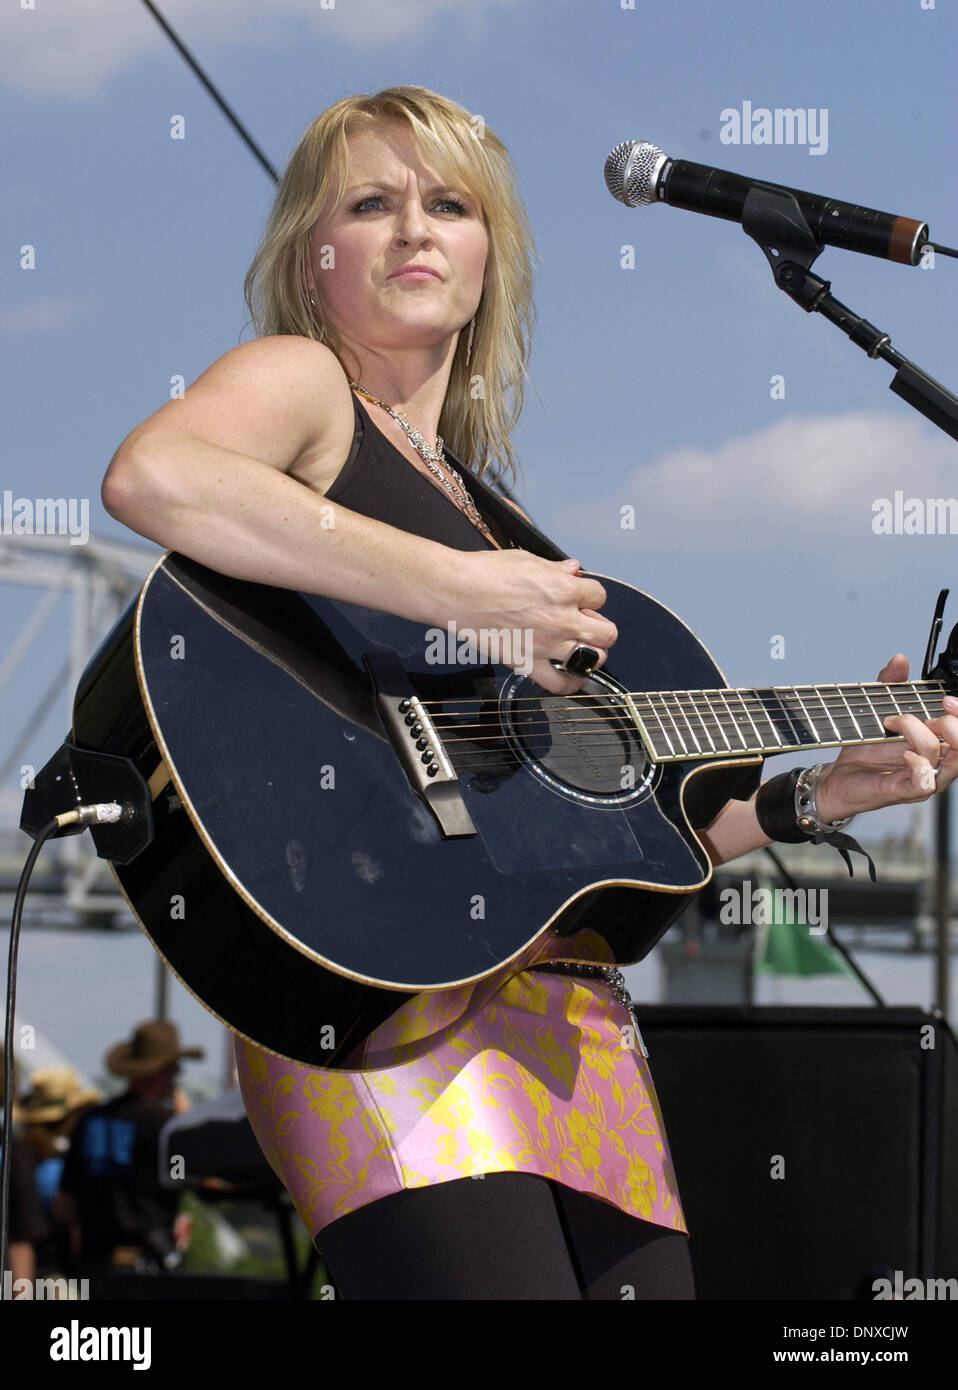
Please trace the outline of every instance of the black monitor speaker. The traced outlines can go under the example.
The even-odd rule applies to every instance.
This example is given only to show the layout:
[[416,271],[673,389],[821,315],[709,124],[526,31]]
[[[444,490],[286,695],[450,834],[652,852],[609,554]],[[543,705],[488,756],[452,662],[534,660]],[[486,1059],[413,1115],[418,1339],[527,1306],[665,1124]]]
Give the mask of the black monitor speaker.
[[890,1278],[899,1298],[917,1294],[919,1279],[925,1297],[946,1297],[948,1285],[929,1281],[958,1280],[958,1050],[954,1036],[938,1017],[917,1009],[637,1006],[637,1014],[663,1113],[691,1238],[691,1251],[699,1299],[874,1299]]

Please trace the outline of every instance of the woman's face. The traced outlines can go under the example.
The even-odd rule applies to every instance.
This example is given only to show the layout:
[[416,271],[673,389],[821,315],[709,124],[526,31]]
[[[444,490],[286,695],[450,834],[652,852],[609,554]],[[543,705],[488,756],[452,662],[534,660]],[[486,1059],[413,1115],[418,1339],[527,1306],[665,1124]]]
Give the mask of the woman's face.
[[472,318],[481,297],[488,250],[488,236],[477,201],[460,188],[450,187],[422,160],[410,130],[399,122],[349,137],[351,164],[346,192],[338,210],[323,215],[314,227],[310,241],[311,292],[316,295],[334,329],[345,344],[381,351],[442,346]]

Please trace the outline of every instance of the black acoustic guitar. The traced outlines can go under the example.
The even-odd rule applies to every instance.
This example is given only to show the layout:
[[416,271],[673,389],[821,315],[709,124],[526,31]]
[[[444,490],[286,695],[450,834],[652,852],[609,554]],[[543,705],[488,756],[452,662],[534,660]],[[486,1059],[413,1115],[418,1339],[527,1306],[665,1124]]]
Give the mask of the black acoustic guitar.
[[[76,694],[73,744],[130,760],[149,788],[153,838],[128,862],[113,865],[122,891],[159,953],[199,1000],[240,1034],[281,1055],[323,1067],[356,1065],[356,1052],[380,1023],[416,992],[461,985],[462,1009],[491,995],[512,972],[557,959],[626,965],[644,957],[712,872],[698,835],[730,797],[750,795],[768,753],[885,740],[884,717],[907,710],[928,718],[941,711],[942,682],[732,690],[695,635],[664,606],[625,584],[600,577],[609,597],[603,611],[620,630],[611,660],[573,696],[552,696],[510,666],[468,651],[468,642],[371,609],[226,578],[180,556],[167,554],[91,663]],[[388,1065],[390,1054],[368,1052],[362,1065]]]

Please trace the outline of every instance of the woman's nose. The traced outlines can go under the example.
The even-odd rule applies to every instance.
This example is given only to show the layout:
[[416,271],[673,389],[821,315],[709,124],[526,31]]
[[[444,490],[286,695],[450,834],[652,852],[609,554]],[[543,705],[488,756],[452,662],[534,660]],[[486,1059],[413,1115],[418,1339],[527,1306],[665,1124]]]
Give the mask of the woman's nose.
[[415,199],[410,199],[401,205],[394,239],[407,244],[424,242],[430,239],[431,235],[427,218],[421,203]]

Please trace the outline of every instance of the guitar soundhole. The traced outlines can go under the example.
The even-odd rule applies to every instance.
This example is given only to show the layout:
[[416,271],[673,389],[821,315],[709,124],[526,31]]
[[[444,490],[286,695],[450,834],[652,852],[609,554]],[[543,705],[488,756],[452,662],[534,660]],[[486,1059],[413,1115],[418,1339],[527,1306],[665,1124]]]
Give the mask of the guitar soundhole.
[[501,692],[501,723],[512,745],[529,769],[556,789],[597,804],[620,805],[633,802],[648,792],[654,771],[630,713],[626,696],[612,679],[599,672],[573,696],[552,695],[525,677],[512,677]]

